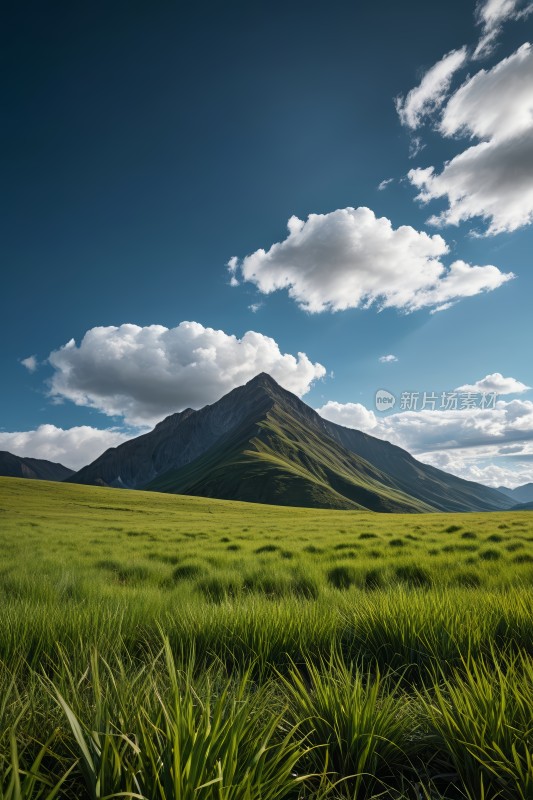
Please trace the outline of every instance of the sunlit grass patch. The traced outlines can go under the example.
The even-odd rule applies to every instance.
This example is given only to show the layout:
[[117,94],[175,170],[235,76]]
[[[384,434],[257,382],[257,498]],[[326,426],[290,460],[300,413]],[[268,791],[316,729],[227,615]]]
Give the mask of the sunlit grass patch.
[[[292,800],[410,800],[447,800],[531,797],[527,749],[533,716],[530,665],[533,636],[533,519],[529,513],[384,515],[361,512],[325,512],[7,479],[1,482],[3,512],[0,536],[0,792],[13,791],[15,776],[29,788],[18,800],[38,800],[57,789],[60,799],[94,800],[96,779],[100,791],[160,800],[178,797],[208,800],[260,800],[286,797]],[[493,720],[499,715],[503,730],[495,733]]]

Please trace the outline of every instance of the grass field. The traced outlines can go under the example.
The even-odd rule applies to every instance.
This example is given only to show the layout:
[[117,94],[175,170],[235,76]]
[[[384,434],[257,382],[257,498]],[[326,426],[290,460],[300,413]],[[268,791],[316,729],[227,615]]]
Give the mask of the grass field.
[[522,800],[533,798],[533,517],[531,513],[381,515],[364,512],[297,509],[0,478],[0,798],[106,798],[265,800],[277,798],[450,798]]

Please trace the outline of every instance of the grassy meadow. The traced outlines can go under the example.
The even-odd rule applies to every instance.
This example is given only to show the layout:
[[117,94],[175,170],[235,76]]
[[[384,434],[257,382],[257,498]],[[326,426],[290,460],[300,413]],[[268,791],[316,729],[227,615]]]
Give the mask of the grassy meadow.
[[412,798],[416,800],[531,800],[533,794],[533,514],[526,512],[409,515],[278,507],[169,495],[0,478],[0,800],[125,797],[152,800],[232,800]]

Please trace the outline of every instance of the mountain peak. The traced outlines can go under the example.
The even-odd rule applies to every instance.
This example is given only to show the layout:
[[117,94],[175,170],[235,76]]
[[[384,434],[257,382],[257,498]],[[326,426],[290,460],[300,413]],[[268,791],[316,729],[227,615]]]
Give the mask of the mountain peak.
[[259,373],[242,387],[238,387],[234,392],[243,392],[245,396],[256,396],[260,395],[267,396],[272,400],[276,402],[280,402],[284,405],[288,404],[294,408],[299,408],[304,407],[304,404],[298,396],[278,383],[269,373],[265,372]]
[[108,451],[71,478],[71,482],[155,490],[225,499],[331,508],[366,508],[378,511],[492,510],[511,506],[514,499],[474,483],[468,483],[415,460],[410,454],[395,446],[357,431],[336,425],[323,419],[297,396],[281,386],[267,372],[260,372],[243,386],[236,387],[214,403],[196,411],[186,410],[168,417],[151,431]]
[[264,386],[278,388],[276,389],[282,388],[269,373],[262,371],[264,372],[259,373],[244,385],[252,387],[255,386]]

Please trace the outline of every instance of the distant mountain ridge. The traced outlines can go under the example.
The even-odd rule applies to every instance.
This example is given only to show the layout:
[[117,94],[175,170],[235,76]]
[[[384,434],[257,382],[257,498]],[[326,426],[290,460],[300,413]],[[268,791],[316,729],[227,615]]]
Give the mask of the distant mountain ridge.
[[267,373],[262,373],[246,384],[233,390],[218,401],[197,411],[190,409],[171,415],[158,424],[152,431],[108,450],[92,463],[67,479],[71,482],[131,488],[285,505],[406,512],[425,511],[472,511],[504,509],[514,504],[511,499],[493,489],[461,479],[419,462],[403,449],[355,430],[348,429],[325,420],[296,396],[281,387]]
[[55,463],[47,460],[24,457],[18,456],[6,451],[0,451],[0,475],[6,477],[14,477],[55,481],[62,481],[72,475],[74,475],[74,470],[68,468],[59,463]]
[[533,503],[533,482],[529,482],[513,489],[503,486],[498,487],[498,490],[508,496],[517,504]]
[[512,506],[510,510],[513,511],[526,511],[533,510],[533,501],[530,501],[532,502],[523,503]]

